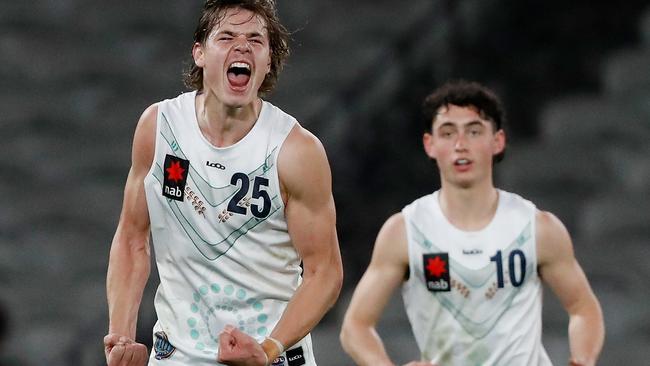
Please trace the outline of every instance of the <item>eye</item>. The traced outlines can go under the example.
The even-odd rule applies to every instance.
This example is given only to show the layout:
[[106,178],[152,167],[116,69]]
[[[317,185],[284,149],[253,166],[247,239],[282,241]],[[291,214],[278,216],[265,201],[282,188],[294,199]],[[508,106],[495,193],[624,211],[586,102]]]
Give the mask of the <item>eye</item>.
[[482,135],[482,129],[477,127],[476,127],[469,129],[469,135],[472,136],[478,136]]

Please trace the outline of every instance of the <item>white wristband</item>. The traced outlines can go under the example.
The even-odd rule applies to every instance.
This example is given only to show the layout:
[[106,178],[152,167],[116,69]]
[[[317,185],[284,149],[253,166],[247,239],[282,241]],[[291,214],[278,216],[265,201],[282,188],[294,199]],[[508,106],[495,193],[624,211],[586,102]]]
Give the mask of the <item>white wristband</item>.
[[278,355],[282,355],[280,354],[284,353],[285,349],[281,342],[276,339],[269,336],[269,337],[266,338],[274,343],[278,349],[279,352]]

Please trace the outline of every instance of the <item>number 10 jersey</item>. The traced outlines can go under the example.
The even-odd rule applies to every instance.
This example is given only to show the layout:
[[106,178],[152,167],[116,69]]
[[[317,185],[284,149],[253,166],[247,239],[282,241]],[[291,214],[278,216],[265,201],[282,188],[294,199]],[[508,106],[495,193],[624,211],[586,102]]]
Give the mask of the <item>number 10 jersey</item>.
[[[232,146],[218,148],[209,143],[201,132],[196,118],[195,91],[158,103],[157,129],[153,164],[144,182],[155,254],[160,281],[154,301],[158,319],[154,328],[155,338],[150,364],[157,365],[163,358],[166,365],[215,365],[218,351],[218,336],[226,324],[233,325],[260,341],[270,334],[301,281],[300,259],[290,240],[285,219],[277,168],[277,157],[283,143],[296,122],[294,118],[267,102],[263,102],[259,118],[246,136]],[[298,348],[307,365],[314,365],[309,335],[292,348]]]
[[499,190],[497,210],[491,222],[482,230],[469,232],[458,229],[447,220],[439,206],[439,192],[422,197],[403,209],[407,235],[409,258],[409,278],[403,285],[402,292],[406,311],[423,359],[439,365],[551,365],[550,361],[541,343],[542,286],[538,276],[535,237],[535,205],[517,195]]

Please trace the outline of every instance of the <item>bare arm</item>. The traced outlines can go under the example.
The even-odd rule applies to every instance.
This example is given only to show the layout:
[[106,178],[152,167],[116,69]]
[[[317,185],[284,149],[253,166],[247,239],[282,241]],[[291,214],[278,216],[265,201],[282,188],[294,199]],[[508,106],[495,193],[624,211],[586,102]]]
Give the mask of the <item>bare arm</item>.
[[375,328],[383,310],[391,295],[403,280],[408,266],[408,255],[406,234],[403,215],[399,213],[389,218],[383,226],[377,237],[370,265],[357,286],[345,315],[340,338],[343,348],[353,359],[359,365],[371,365],[376,366],[393,365]]
[[135,336],[138,312],[144,288],[150,272],[149,229],[150,225],[144,189],[143,181],[152,163],[154,151],[154,141],[157,106],[153,105],[145,111],[139,121],[135,132],[132,153],[132,165],[129,172],[124,192],[123,206],[116,232],[112,242],[107,277],[107,293],[109,316],[109,334],[125,337],[133,340]]
[[604,341],[604,327],[602,313],[599,303],[593,292],[581,267],[575,259],[571,239],[564,225],[552,214],[540,211],[536,215],[539,271],[543,281],[547,283],[560,300],[569,315],[569,335],[571,358],[572,364],[581,365],[595,365]]
[[[311,331],[335,302],[339,295],[343,278],[342,265],[336,230],[336,219],[334,202],[332,194],[330,169],[324,149],[319,141],[311,134],[299,126],[295,126],[287,138],[278,158],[278,167],[281,184],[286,201],[285,215],[287,220],[289,234],[293,244],[302,259],[304,268],[303,281],[292,298],[271,335],[286,347],[294,344]],[[263,344],[271,361],[277,356],[275,346],[271,347]]]

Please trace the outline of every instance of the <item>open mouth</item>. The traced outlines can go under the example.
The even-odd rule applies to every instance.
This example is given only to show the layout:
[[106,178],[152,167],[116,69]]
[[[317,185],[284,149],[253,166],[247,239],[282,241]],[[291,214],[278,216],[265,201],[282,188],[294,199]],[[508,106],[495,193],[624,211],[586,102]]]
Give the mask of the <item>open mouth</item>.
[[232,62],[228,68],[227,73],[227,77],[230,84],[234,87],[238,88],[245,87],[248,83],[250,79],[251,75],[251,69],[250,65],[244,62]]
[[461,169],[465,169],[469,167],[471,164],[472,163],[471,160],[463,158],[462,158],[454,161],[454,166],[455,166]]

